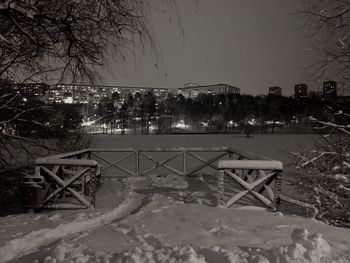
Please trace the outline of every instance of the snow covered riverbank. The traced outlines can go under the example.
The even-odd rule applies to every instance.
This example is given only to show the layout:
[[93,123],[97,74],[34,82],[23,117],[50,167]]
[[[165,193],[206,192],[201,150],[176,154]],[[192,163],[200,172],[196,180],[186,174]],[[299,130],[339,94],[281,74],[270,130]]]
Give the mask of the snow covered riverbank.
[[[194,203],[185,203],[182,198],[187,185],[182,178],[171,177],[165,178],[150,177],[140,180],[131,179],[124,183],[130,184],[131,193],[124,195],[124,199],[115,209],[107,208],[66,213],[62,212],[21,215],[1,218],[0,227],[1,238],[0,243],[0,262],[32,262],[35,258],[38,262],[208,262],[333,262],[320,260],[324,257],[328,259],[342,257],[337,262],[349,262],[350,230],[332,227],[316,221],[295,216],[288,216],[267,211],[263,208],[253,206],[228,209],[221,209],[203,204],[203,196],[199,193],[192,196]],[[163,187],[177,191],[177,195],[168,195],[151,192],[154,187],[158,189]],[[109,198],[123,198],[114,195],[109,192]],[[116,186],[121,182],[115,181]]]

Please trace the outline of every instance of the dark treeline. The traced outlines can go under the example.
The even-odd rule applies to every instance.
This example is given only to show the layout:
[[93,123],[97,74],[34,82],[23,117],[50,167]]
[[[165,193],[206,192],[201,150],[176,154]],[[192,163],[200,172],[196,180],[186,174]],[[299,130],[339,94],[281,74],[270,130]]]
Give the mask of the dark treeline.
[[315,95],[299,98],[270,95],[266,96],[257,96],[234,94],[222,94],[218,95],[206,94],[200,94],[195,98],[186,98],[182,95],[169,94],[166,99],[157,99],[151,92],[144,95],[137,93],[133,96],[129,94],[127,98],[121,98],[116,92],[112,97],[103,99],[97,106],[89,105],[84,105],[83,110],[84,119],[93,118],[101,125],[103,133],[114,133],[118,128],[123,134],[127,128],[132,133],[140,133],[147,134],[152,131],[154,133],[199,132],[220,133],[231,133],[240,132],[251,133],[284,132],[314,132],[307,117],[312,116],[321,120],[329,120],[325,103],[319,96]]

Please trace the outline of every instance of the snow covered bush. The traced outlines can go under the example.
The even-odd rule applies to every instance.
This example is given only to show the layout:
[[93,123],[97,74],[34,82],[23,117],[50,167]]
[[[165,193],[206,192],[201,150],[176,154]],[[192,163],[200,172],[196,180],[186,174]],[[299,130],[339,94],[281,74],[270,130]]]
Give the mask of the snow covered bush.
[[350,142],[350,135],[346,133],[338,133],[334,134],[324,135],[321,142],[317,142],[317,148],[311,151],[297,154],[297,167],[299,171],[299,175],[295,183],[301,194],[305,195],[309,202],[311,201],[316,206],[317,210],[316,218],[333,225],[350,227]]

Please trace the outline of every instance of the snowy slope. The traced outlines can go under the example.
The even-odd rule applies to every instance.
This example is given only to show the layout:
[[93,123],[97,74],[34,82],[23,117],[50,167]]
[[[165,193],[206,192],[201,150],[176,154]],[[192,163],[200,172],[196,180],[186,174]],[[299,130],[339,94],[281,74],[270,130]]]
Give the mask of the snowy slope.
[[[259,207],[247,207],[223,209],[203,205],[204,194],[199,192],[192,195],[193,203],[183,203],[187,185],[183,178],[149,176],[149,178],[128,180],[130,192],[114,209],[106,207],[99,209],[75,212],[60,212],[35,215],[31,214],[0,218],[0,262],[31,262],[35,259],[40,262],[212,262],[316,262],[350,262],[350,230],[332,227],[316,221],[295,216],[290,216],[269,212]],[[151,192],[163,187],[168,191],[173,191],[178,194]],[[105,191],[110,198],[123,198],[116,193]],[[100,196],[101,204],[108,199]]]

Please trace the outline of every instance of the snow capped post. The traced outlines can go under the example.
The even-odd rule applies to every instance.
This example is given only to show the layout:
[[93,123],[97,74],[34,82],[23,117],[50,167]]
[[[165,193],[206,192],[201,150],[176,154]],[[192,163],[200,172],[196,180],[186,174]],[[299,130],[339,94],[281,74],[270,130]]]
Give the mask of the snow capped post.
[[[218,187],[218,206],[226,208],[231,207],[248,194],[251,194],[254,199],[259,201],[266,206],[276,211],[280,211],[280,203],[281,181],[282,180],[281,173],[283,169],[283,165],[280,161],[268,160],[221,160],[218,166],[219,170]],[[228,200],[224,199],[225,186],[224,183],[225,175],[233,179],[233,183],[243,187],[244,190],[238,193]],[[271,181],[275,181],[275,185],[274,189],[270,188]],[[266,196],[262,194],[266,191]]]
[[86,148],[86,150],[41,158],[36,159],[36,176],[41,176],[45,181],[43,189],[43,198],[39,208],[76,209],[94,207],[95,203],[95,195],[96,187],[98,183],[100,175],[100,167],[95,160],[81,159],[82,158],[89,158],[90,150]]

